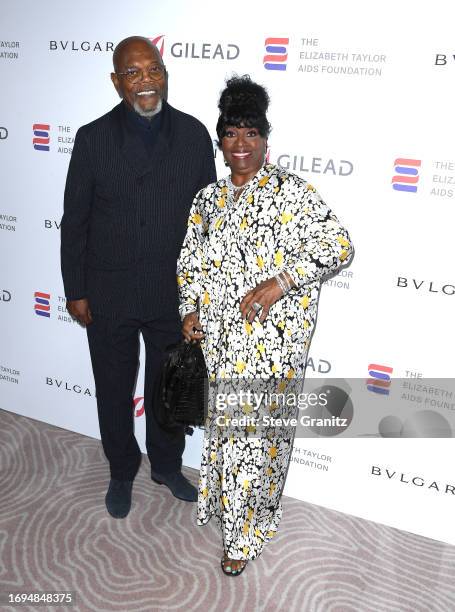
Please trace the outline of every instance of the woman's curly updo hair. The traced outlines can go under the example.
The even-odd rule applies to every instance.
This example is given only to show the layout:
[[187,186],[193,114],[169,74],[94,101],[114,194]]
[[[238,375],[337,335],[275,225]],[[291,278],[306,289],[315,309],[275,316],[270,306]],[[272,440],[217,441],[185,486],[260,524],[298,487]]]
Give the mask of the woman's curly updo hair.
[[218,105],[220,113],[216,128],[218,139],[218,146],[221,147],[221,141],[226,131],[227,126],[252,128],[256,128],[262,137],[267,138],[270,132],[271,127],[267,119],[266,113],[269,105],[269,97],[266,89],[262,86],[252,81],[249,75],[244,75],[240,77],[235,76],[227,80],[225,89],[221,93]]

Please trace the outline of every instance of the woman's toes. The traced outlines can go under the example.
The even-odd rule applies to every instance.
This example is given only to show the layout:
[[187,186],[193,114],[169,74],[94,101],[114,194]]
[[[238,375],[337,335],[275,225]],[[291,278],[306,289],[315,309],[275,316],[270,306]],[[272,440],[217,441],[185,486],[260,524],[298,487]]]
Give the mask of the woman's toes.
[[246,565],[246,561],[241,560],[231,559],[225,556],[222,562],[223,568],[226,572],[235,575],[241,572],[245,565]]

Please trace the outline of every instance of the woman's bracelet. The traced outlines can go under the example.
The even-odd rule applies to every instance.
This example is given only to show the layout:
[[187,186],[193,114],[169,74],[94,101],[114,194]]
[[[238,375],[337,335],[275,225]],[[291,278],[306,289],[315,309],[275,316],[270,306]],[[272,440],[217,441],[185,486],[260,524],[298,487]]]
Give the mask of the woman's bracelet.
[[283,295],[285,294],[285,288],[283,284],[279,275],[277,275],[274,277],[277,282],[277,283],[281,290]]
[[283,295],[285,295],[289,292],[292,287],[291,283],[288,278],[288,277],[285,272],[281,272],[275,276],[275,278],[282,291]]

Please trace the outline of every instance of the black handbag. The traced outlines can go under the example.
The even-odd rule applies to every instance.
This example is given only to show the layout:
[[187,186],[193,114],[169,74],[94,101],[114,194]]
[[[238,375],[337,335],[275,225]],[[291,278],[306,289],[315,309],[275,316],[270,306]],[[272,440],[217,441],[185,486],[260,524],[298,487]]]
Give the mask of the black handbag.
[[157,416],[159,422],[164,428],[169,429],[182,425],[193,426],[199,426],[204,424],[207,411],[208,395],[208,374],[200,343],[183,341],[167,348],[159,386],[159,408]]

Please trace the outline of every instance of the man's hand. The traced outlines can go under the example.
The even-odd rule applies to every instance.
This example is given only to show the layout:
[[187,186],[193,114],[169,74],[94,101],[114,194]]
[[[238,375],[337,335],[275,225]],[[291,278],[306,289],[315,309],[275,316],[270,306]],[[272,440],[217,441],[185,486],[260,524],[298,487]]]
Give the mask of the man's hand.
[[193,312],[185,316],[183,320],[183,325],[182,332],[185,338],[188,342],[201,340],[204,336],[198,316],[197,312]]
[[66,306],[69,313],[72,317],[78,320],[81,324],[85,325],[89,325],[93,321],[87,298],[77,300],[67,300]]
[[[240,309],[244,318],[251,323],[253,321],[257,314],[259,314],[259,321],[262,323],[266,318],[270,308],[276,301],[282,297],[283,293],[276,279],[274,277],[264,281],[259,284],[252,290],[247,293],[240,304]],[[260,304],[263,309],[253,308],[253,304]]]

